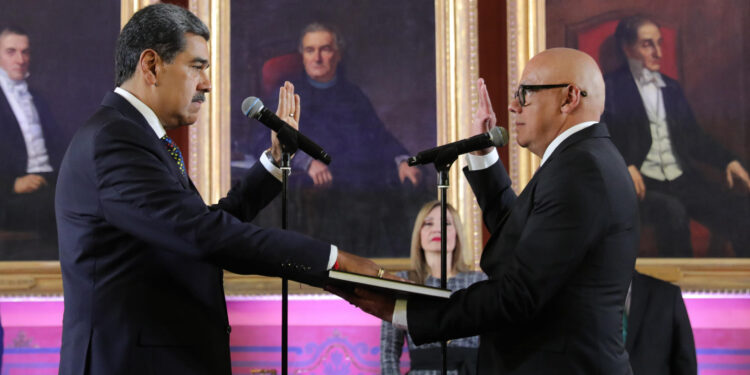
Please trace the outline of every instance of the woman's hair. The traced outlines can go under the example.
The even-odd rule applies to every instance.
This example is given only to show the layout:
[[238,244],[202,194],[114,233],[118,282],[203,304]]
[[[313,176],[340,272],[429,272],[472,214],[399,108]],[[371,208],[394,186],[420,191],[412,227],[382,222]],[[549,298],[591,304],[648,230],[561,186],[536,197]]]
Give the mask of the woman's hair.
[[[434,207],[440,207],[440,202],[436,200],[427,203],[423,205],[416,218],[412,234],[410,257],[412,268],[415,272],[410,272],[409,277],[412,281],[423,283],[431,273],[430,267],[426,262],[423,250],[421,246],[421,229],[427,216]],[[464,236],[463,229],[460,218],[456,210],[449,204],[447,204],[447,212],[453,217],[453,224],[456,234],[456,241],[452,256],[452,266],[454,272],[461,272],[468,271],[469,267],[465,262],[462,255],[462,245],[464,242]]]

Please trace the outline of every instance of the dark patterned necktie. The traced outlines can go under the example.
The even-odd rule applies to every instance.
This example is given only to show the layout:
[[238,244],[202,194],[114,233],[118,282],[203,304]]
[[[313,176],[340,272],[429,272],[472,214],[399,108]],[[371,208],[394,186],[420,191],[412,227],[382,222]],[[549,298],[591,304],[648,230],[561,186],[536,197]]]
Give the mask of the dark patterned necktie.
[[175,161],[179,169],[183,176],[186,176],[186,173],[184,161],[182,154],[179,148],[175,142],[169,136],[165,135],[161,139],[170,155]]

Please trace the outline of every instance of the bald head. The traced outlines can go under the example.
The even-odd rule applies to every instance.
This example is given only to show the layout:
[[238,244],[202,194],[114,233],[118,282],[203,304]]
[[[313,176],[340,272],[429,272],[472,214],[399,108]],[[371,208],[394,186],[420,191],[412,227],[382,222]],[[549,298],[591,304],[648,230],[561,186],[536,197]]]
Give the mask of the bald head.
[[565,48],[555,48],[541,52],[528,62],[519,83],[519,91],[508,107],[513,115],[519,145],[527,148],[533,153],[541,157],[553,139],[572,126],[586,121],[598,121],[604,109],[604,83],[602,75],[596,63],[589,55],[577,50]]
[[[581,90],[586,92],[586,96],[581,101],[573,113],[577,122],[590,121],[598,121],[604,109],[605,89],[603,78],[600,70],[595,60],[587,54],[578,50],[567,48],[552,48],[539,53],[530,60],[524,71],[524,78],[533,78],[545,83],[569,83],[575,85]],[[522,79],[523,84],[527,82]],[[580,119],[577,117],[586,117]]]

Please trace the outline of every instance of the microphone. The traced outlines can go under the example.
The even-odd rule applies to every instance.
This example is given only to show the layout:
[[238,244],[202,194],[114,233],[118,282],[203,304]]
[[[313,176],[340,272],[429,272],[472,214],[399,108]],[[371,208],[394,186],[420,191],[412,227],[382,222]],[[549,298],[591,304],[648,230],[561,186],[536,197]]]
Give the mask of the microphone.
[[508,142],[508,133],[506,129],[496,126],[488,132],[471,137],[467,139],[461,140],[419,152],[417,155],[408,159],[408,165],[411,166],[426,164],[434,162],[436,158],[444,152],[454,152],[456,157],[461,154],[479,150],[492,146],[499,147],[505,146]]
[[278,133],[283,130],[295,134],[297,139],[299,148],[312,157],[328,165],[331,161],[331,157],[321,147],[285,122],[264,106],[261,100],[255,97],[250,96],[243,100],[241,107],[243,112],[246,116],[257,120],[272,130]]

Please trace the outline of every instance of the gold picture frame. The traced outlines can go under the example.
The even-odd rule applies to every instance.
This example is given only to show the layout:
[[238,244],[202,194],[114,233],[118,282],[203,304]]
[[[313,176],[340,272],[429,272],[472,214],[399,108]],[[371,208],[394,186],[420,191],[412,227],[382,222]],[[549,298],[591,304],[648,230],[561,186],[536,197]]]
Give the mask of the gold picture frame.
[[[750,259],[733,258],[638,258],[636,268],[640,271],[680,285],[683,291],[722,292],[746,292],[750,290]],[[508,92],[510,98],[527,61],[536,54],[545,49],[546,43],[546,27],[545,0],[507,0],[508,74]],[[510,172],[514,190],[520,192],[539,166],[539,158],[533,155],[529,151],[518,146],[515,140],[515,130],[512,122],[508,120],[511,137],[509,148]]]

